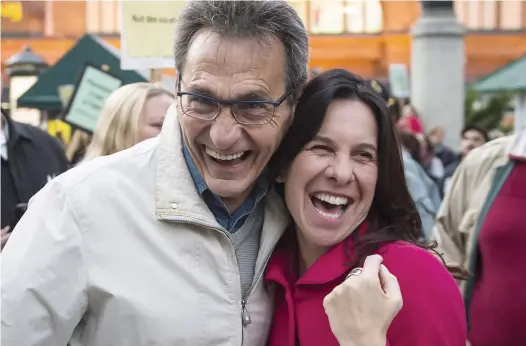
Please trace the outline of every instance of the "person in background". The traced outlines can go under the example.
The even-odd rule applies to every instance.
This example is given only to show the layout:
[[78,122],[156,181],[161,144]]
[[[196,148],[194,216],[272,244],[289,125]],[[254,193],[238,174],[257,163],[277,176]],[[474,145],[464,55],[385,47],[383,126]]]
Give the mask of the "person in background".
[[440,251],[450,265],[463,265],[472,276],[461,285],[469,323],[469,340],[472,346],[523,345],[526,338],[525,318],[526,314],[526,277],[524,269],[526,265],[526,172],[526,130],[517,134],[494,140],[476,149],[463,159],[451,180],[451,187],[447,193],[437,215],[435,232]]
[[[379,277],[375,272],[376,282],[383,281],[386,294],[390,289],[390,272],[397,277],[403,299],[403,306],[391,324],[378,318],[377,323],[387,328],[387,335],[368,335],[367,339],[371,345],[410,346],[466,346],[466,320],[462,298],[454,279],[442,262],[431,253],[433,245],[422,240],[421,222],[405,183],[404,172],[394,125],[385,101],[360,78],[347,71],[337,69],[328,71],[310,81],[298,103],[292,124],[280,147],[270,162],[271,174],[284,184],[282,188],[285,201],[293,219],[293,225],[287,230],[269,264],[265,278],[267,283],[275,283],[276,307],[268,346],[342,346],[355,332],[328,318],[324,310],[353,304],[356,299],[351,288],[356,277],[370,273],[356,273],[356,267],[368,266],[366,255],[380,254],[383,259],[382,272],[386,275]],[[457,268],[451,268],[453,273],[458,273]]]
[[449,187],[450,181],[452,176],[460,163],[472,150],[481,146],[489,141],[489,136],[487,131],[483,128],[477,125],[471,124],[465,126],[461,132],[461,152],[457,155],[455,160],[452,163],[445,167],[445,171],[443,181],[441,185],[444,194],[446,193]]
[[31,197],[52,179],[68,169],[68,163],[63,148],[56,138],[36,127],[14,121],[7,116],[2,109],[1,120],[1,216],[1,248],[5,246],[10,236],[10,232],[15,226],[23,213]]
[[435,217],[441,202],[441,196],[440,191],[437,185],[429,176],[418,160],[420,159],[421,146],[417,138],[412,134],[408,132],[398,131],[399,142],[400,141],[406,181],[409,191],[419,213],[422,224],[423,237],[427,240],[433,240],[433,229],[435,222]]
[[438,126],[433,126],[435,127],[430,128],[428,132],[428,138],[432,145],[436,156],[442,163],[445,168],[455,160],[456,156],[453,150],[444,144],[445,133],[442,127]]
[[150,83],[133,83],[121,87],[113,92],[106,101],[102,110],[91,141],[81,162],[85,162],[100,156],[110,155],[133,146],[138,143],[147,139],[155,137],[160,133],[167,110],[174,103],[174,97],[170,92],[161,86]]
[[398,121],[397,126],[402,131],[406,131],[410,132],[415,135],[420,134],[424,132],[422,121],[417,112],[414,106],[410,104],[404,106],[402,111],[402,115]]
[[[401,151],[403,160],[405,177],[409,192],[416,206],[422,222],[422,238],[426,240],[432,239],[432,229],[437,211],[441,201],[439,190],[420,163],[422,149],[420,143],[412,133],[405,131],[402,132],[398,131],[398,140],[401,145],[400,151]],[[396,124],[397,120],[394,114],[396,107],[396,101],[391,95],[388,89],[378,81],[374,80],[368,80],[367,85],[379,94],[385,102],[390,113],[392,122]]]
[[66,155],[69,161],[70,167],[74,167],[84,158],[86,150],[91,141],[92,137],[91,134],[77,128],[73,133],[71,140],[66,150]]
[[445,171],[444,167],[441,161],[435,154],[434,148],[428,137],[424,133],[420,133],[415,136],[419,143],[420,147],[420,163],[430,177],[436,184],[440,184],[444,177]]
[[[273,314],[273,295],[264,284],[263,274],[271,254],[290,221],[286,207],[270,184],[267,165],[290,125],[294,108],[307,82],[309,54],[308,33],[294,8],[287,1],[186,1],[177,19],[174,42],[174,58],[179,77],[176,84],[177,100],[169,109],[160,135],[141,142],[129,149],[83,163],[55,179],[37,194],[19,223],[2,257],[1,304],[1,346],[64,346],[68,344],[90,346],[199,345],[230,346],[262,346],[266,344]],[[353,299],[369,302],[364,305],[352,304],[343,310],[328,310],[331,318],[353,332],[348,342],[354,346],[375,346],[361,336],[385,334],[384,326],[377,325],[395,315],[399,306],[386,300],[379,281],[373,284],[358,276],[352,281],[357,283]],[[381,275],[379,262],[368,270],[370,276]],[[360,320],[350,318],[359,314]]]

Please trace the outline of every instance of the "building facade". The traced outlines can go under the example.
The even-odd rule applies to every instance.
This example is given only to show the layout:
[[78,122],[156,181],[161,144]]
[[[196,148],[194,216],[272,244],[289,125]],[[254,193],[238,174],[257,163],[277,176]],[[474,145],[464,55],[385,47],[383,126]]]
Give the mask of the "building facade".
[[[420,1],[342,0],[318,0],[304,1],[292,0],[291,2],[304,22],[311,35],[311,66],[321,69],[336,68],[346,68],[365,77],[386,78],[390,63],[401,63],[410,66],[411,29],[421,14]],[[46,1],[2,1],[1,52],[2,67],[7,58],[21,50],[27,44],[51,65],[72,46],[76,39],[86,32],[96,34],[118,47],[120,43],[119,32],[119,4],[117,0]],[[526,53],[526,1],[509,0],[462,1],[456,0],[454,5],[457,18],[466,28],[466,76],[469,81],[487,74]]]

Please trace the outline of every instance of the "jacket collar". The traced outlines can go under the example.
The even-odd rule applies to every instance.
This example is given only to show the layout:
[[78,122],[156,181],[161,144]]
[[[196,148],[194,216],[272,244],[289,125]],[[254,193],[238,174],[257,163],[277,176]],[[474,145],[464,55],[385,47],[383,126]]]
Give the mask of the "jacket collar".
[[199,195],[185,161],[183,152],[181,130],[176,106],[172,105],[167,112],[159,140],[157,150],[155,181],[156,213],[158,219],[166,220],[181,221],[189,221],[203,224],[206,226],[215,228],[219,227],[212,213],[206,205]]
[[[298,279],[297,268],[298,254],[294,228],[291,226],[287,231],[287,235],[280,244],[267,268],[267,272],[265,278],[268,281],[275,281],[283,286],[296,285],[324,285],[340,279],[351,270],[349,264],[350,254],[349,250],[352,245],[352,237],[348,236],[346,239],[335,245],[331,248],[323,255]],[[367,231],[368,223],[366,220],[356,231],[362,234]]]
[[2,114],[2,118],[4,122],[4,126],[7,128],[7,132],[8,136],[7,137],[9,145],[16,143],[20,139],[34,140],[31,133],[26,126],[31,126],[29,125],[25,126],[14,121],[9,117]]
[[502,138],[496,139],[488,143],[492,143],[495,145],[499,145],[498,157],[495,160],[494,169],[497,169],[506,165],[512,160],[511,153],[513,146],[517,139],[517,135],[513,134],[515,135],[510,135]]

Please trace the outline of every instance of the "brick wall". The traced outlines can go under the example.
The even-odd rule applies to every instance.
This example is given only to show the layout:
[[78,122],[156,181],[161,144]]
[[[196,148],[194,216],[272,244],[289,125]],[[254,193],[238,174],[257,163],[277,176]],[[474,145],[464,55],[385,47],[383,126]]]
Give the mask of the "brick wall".
[[76,37],[84,34],[86,29],[86,5],[85,1],[53,1],[53,12],[54,32],[56,36],[72,36]]
[[384,32],[400,32],[409,30],[416,22],[421,12],[421,6],[419,1],[413,1],[382,1],[384,28]]

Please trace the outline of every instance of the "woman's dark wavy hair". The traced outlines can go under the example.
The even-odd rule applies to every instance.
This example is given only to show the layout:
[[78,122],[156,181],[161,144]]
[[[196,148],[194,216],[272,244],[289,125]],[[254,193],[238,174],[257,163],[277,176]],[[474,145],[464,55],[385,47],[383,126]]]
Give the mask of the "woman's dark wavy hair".
[[[348,71],[341,69],[334,69],[322,73],[309,82],[298,102],[291,125],[279,148],[270,160],[269,167],[270,178],[274,179],[289,167],[294,159],[319,131],[325,118],[326,112],[331,102],[337,99],[359,100],[368,106],[373,112],[378,128],[378,178],[375,194],[368,218],[370,226],[364,234],[352,233],[352,248],[348,252],[353,254],[348,265],[352,267],[363,264],[365,257],[376,252],[383,245],[398,241],[405,241],[425,249],[432,250],[442,259],[440,255],[435,251],[436,243],[429,243],[422,241],[422,227],[420,217],[406,185],[403,162],[394,123],[387,107],[387,102],[364,80]],[[460,278],[462,270],[455,268],[448,268],[453,275]],[[278,191],[283,194],[283,188],[278,186]]]

